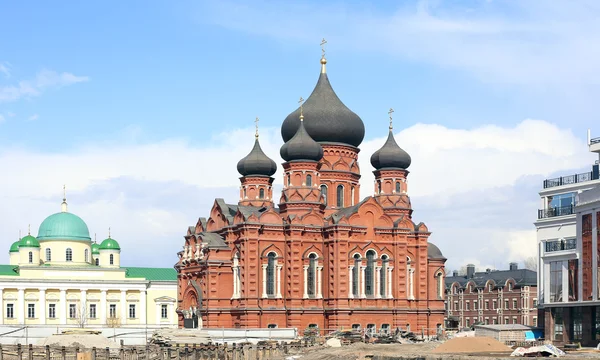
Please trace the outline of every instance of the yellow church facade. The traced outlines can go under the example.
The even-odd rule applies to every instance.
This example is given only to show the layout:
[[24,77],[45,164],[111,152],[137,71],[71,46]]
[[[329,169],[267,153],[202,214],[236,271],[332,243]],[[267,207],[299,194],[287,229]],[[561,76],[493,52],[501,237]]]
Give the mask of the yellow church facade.
[[28,325],[106,327],[176,327],[177,274],[174,268],[122,267],[120,263],[121,248],[118,242],[110,237],[99,243],[92,241],[86,223],[78,216],[68,212],[66,199],[62,200],[61,211],[48,217],[41,223],[37,237],[29,234],[11,245],[9,252],[10,265],[0,265],[0,325]]

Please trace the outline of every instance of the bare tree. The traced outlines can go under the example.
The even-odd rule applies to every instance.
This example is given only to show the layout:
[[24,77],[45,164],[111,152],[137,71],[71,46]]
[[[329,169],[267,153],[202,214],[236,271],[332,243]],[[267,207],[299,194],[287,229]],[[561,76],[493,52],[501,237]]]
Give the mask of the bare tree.
[[86,324],[87,324],[90,317],[89,313],[87,310],[86,302],[80,302],[79,306],[76,310],[75,318],[71,318],[80,328],[84,328]]
[[534,256],[530,256],[532,257],[529,257],[524,260],[524,266],[525,268],[530,270],[537,271],[538,269],[538,258]]
[[117,342],[116,333],[116,328],[121,326],[120,318],[116,316],[110,316],[106,319],[106,323],[107,327],[112,328],[113,328],[113,339],[116,343]]

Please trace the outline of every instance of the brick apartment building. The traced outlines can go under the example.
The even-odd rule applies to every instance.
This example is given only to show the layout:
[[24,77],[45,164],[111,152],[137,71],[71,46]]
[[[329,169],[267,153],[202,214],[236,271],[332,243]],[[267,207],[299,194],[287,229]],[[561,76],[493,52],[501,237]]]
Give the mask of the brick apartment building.
[[469,327],[477,323],[486,324],[519,324],[533,326],[538,326],[537,317],[537,275],[535,271],[524,269],[519,269],[517,263],[511,263],[509,270],[494,270],[488,269],[484,272],[475,272],[475,266],[471,264],[467,265],[466,275],[460,275],[455,270],[452,275],[445,278],[446,292],[446,314],[445,325],[447,329]]

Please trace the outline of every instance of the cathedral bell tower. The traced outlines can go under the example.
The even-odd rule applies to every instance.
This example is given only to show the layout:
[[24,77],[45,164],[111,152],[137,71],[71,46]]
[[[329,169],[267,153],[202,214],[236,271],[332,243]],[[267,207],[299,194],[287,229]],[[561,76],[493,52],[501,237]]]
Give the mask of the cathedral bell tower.
[[394,138],[393,132],[392,113],[395,111],[391,108],[388,113],[390,117],[390,121],[388,137],[385,143],[380,149],[373,153],[370,160],[372,165],[375,169],[373,172],[375,176],[374,191],[374,196],[379,203],[386,209],[386,213],[391,216],[397,218],[403,215],[411,216],[412,212],[410,200],[407,194],[407,177],[409,173],[407,169],[411,163],[411,157],[406,151],[399,147]]
[[294,136],[281,147],[280,154],[285,161],[283,164],[284,172],[284,186],[279,206],[281,215],[302,215],[314,210],[322,213],[325,207],[324,202],[325,198],[320,189],[320,169],[321,165],[319,162],[323,156],[323,150],[321,146],[311,138],[304,126],[304,117],[302,109],[302,103],[304,100],[300,97],[300,124]]
[[256,126],[255,141],[254,145],[249,154],[238,162],[237,167],[238,172],[243,176],[239,178],[241,183],[240,192],[240,199],[238,204],[244,206],[273,206],[272,195],[272,184],[274,180],[273,176],[277,169],[277,165],[273,160],[266,156],[261,147],[259,142],[258,123],[259,119],[257,117],[255,121]]

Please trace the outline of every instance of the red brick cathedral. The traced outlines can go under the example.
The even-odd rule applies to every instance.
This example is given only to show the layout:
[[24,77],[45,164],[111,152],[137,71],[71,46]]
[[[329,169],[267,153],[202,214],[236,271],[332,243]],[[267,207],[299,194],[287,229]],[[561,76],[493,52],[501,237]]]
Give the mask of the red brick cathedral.
[[284,327],[332,329],[369,328],[375,330],[400,328],[433,334],[444,320],[444,265],[446,260],[438,248],[427,240],[431,233],[424,223],[414,223],[410,199],[407,193],[407,176],[411,158],[394,140],[391,123],[387,140],[371,157],[375,181],[373,195],[361,200],[359,180],[361,176],[358,160],[359,146],[364,138],[365,128],[361,118],[342,103],[332,88],[326,72],[326,60],[323,56],[319,78],[312,95],[283,121],[281,132],[284,143],[279,153],[283,159],[283,190],[279,196],[273,194],[273,184],[277,166],[261,149],[257,132],[254,148],[236,165],[240,175],[240,197],[237,204],[228,204],[222,199],[216,199],[207,219],[201,217],[195,226],[189,227],[177,266],[179,285],[178,312],[181,326],[262,328]]

